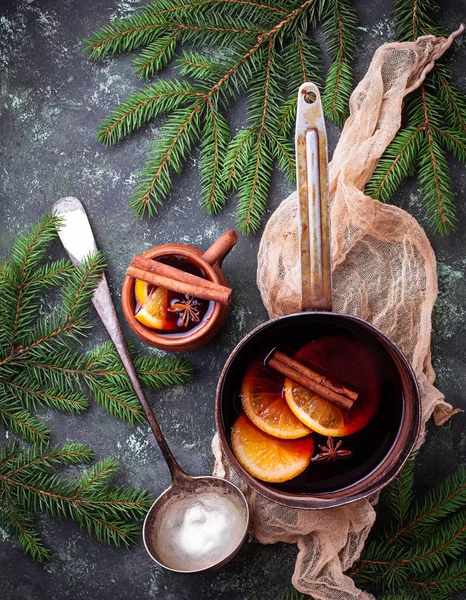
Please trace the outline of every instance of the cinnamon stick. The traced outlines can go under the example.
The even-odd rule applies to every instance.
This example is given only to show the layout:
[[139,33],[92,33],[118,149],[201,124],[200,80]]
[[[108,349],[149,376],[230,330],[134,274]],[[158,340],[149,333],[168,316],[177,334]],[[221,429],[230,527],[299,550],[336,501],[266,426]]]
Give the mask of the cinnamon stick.
[[228,305],[230,301],[232,290],[225,286],[207,280],[192,274],[159,262],[140,256],[136,256],[127,270],[126,274],[136,279],[177,292],[198,298],[217,302]]
[[297,370],[290,366],[280,361],[277,358],[273,357],[267,362],[270,367],[288,377],[300,385],[309,389],[325,399],[336,404],[342,408],[349,410],[353,406],[354,402],[345,396],[337,393],[317,382],[313,379],[309,377],[300,370]]
[[316,383],[320,384],[338,394],[345,396],[354,402],[358,397],[358,393],[349,389],[340,383],[330,379],[326,376],[317,372],[281,351],[277,350],[274,354],[274,357],[281,362],[301,372],[308,377],[316,381]]
[[226,287],[206,279],[161,262],[155,259],[152,259],[136,254],[133,259],[130,266],[134,267],[173,279],[179,280],[196,285],[207,287],[211,289],[218,289],[219,286]]

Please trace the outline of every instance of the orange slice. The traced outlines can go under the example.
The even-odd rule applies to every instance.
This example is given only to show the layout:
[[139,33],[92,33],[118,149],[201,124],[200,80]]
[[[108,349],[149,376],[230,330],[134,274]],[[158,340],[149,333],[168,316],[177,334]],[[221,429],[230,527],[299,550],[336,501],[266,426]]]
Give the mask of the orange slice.
[[293,413],[288,406],[283,396],[283,376],[264,366],[263,361],[259,357],[249,365],[242,383],[241,393],[243,409],[251,421],[264,432],[282,439],[295,439],[308,435],[310,431]]
[[153,329],[163,330],[167,328],[168,324],[167,316],[168,298],[168,290],[162,287],[156,287],[143,303],[141,307],[135,315],[135,318],[144,325]]
[[340,338],[329,337],[317,340],[301,349],[295,357],[303,362],[307,359],[322,361],[325,356],[327,369],[336,373],[341,364],[345,363],[345,372],[350,374],[352,387],[359,392],[359,396],[350,410],[343,409],[306,388],[301,386],[288,378],[285,379],[284,393],[287,404],[296,417],[311,429],[325,436],[338,437],[352,434],[360,430],[368,424],[376,414],[379,405],[381,392],[379,379],[374,361],[369,350],[362,347],[356,342],[352,340],[345,340],[343,345]]
[[141,306],[146,301],[150,294],[151,288],[153,289],[152,285],[144,281],[136,279],[135,284],[135,296],[137,301]]
[[233,451],[237,459],[247,472],[260,480],[268,482],[283,482],[294,478],[304,471],[309,464],[314,450],[314,441],[311,436],[296,440],[284,440],[271,436],[257,428],[243,413],[237,419],[232,429],[231,440]]

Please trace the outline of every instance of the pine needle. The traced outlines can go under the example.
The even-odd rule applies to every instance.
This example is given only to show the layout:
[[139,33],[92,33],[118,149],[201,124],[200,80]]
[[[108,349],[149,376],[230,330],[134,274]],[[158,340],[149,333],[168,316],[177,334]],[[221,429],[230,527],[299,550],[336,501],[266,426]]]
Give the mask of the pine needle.
[[[133,62],[137,76],[150,79],[173,61],[183,79],[158,80],[127,97],[101,123],[97,136],[102,145],[113,144],[160,117],[166,117],[140,175],[129,206],[138,216],[154,216],[171,191],[172,172],[179,173],[197,143],[201,148],[200,174],[201,184],[200,205],[210,214],[216,214],[225,206],[230,192],[237,192],[237,226],[244,234],[257,231],[262,221],[276,164],[290,181],[294,180],[294,149],[288,139],[295,125],[297,89],[303,81],[311,80],[321,86],[325,116],[342,127],[349,113],[349,98],[353,88],[352,62],[359,43],[359,18],[351,0],[282,0],[278,2],[239,0],[158,0],[126,19],[111,21],[84,43],[92,59],[139,49]],[[425,98],[416,91],[408,101],[410,116],[407,127],[402,128],[379,162],[365,192],[384,202],[390,202],[402,182],[408,176],[418,176],[431,229],[444,235],[456,227],[455,194],[446,156],[448,151],[466,165],[466,101],[445,65],[437,63],[423,86]],[[444,35],[436,20],[440,6],[438,0],[396,0],[393,14],[397,40],[413,40],[425,34]],[[248,124],[230,137],[226,115],[241,93],[247,95]],[[331,62],[324,84],[321,50],[312,35],[318,26],[323,29],[325,50]],[[267,115],[265,126],[261,114]]]
[[[78,340],[88,332],[87,314],[91,299],[105,266],[101,254],[90,255],[78,268],[68,261],[48,262],[44,260],[52,242],[56,239],[60,220],[48,213],[25,234],[19,236],[13,247],[11,260],[0,267],[0,423],[5,430],[32,444],[31,449],[8,443],[0,454],[0,525],[11,531],[23,549],[39,562],[48,558],[50,554],[43,544],[35,523],[36,514],[42,513],[59,518],[71,518],[102,542],[126,546],[134,542],[139,532],[138,523],[148,506],[149,498],[145,491],[128,488],[116,489],[110,487],[110,480],[117,471],[117,464],[113,458],[104,459],[74,479],[64,475],[58,469],[62,466],[89,463],[93,457],[91,448],[71,442],[56,450],[47,447],[51,431],[32,413],[41,406],[79,414],[87,409],[88,399],[85,389],[91,392],[96,402],[111,414],[131,423],[144,421],[143,412],[113,344],[109,341],[86,352],[78,351]],[[146,357],[134,356],[134,362],[142,383],[154,391],[190,380],[193,370],[188,361],[172,356],[151,355]],[[62,292],[60,304],[46,316],[42,315],[41,296],[52,286],[60,287]]]
[[59,468],[68,465],[84,465],[93,459],[93,451],[85,445],[70,442],[60,447],[51,449],[47,447],[25,449],[13,444],[5,446],[0,455],[0,524],[13,533],[24,551],[32,556],[35,561],[40,562],[50,557],[50,553],[44,546],[36,528],[35,515],[40,512],[55,518],[71,518],[82,528],[95,535],[99,541],[127,546],[135,542],[139,529],[137,522],[143,517],[150,504],[150,498],[145,491],[128,488],[124,489],[111,488],[108,484],[117,471],[117,464],[113,458],[104,459],[82,473],[78,479],[63,475]]
[[389,600],[400,598],[430,598],[436,600],[450,598],[450,594],[466,589],[466,574],[464,554],[466,547],[466,470],[461,468],[434,487],[421,500],[415,501],[413,495],[413,471],[414,463],[412,459],[405,467],[404,472],[384,491],[383,498],[390,509],[393,520],[385,529],[383,533],[371,535],[359,561],[355,564],[349,574],[361,585],[377,590],[377,596]]

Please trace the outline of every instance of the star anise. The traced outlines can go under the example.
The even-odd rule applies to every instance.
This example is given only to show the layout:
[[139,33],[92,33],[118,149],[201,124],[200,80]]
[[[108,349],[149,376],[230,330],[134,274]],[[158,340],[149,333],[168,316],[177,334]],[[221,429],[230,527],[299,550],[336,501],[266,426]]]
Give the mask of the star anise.
[[334,439],[328,436],[327,442],[327,446],[319,445],[321,452],[312,458],[312,461],[323,461],[334,462],[340,458],[348,457],[352,455],[352,453],[350,450],[342,448],[343,442],[344,441],[340,440],[335,444]]
[[195,323],[199,323],[200,319],[200,302],[192,296],[186,296],[185,299],[179,301],[171,305],[167,310],[171,312],[179,313],[181,317],[180,327],[187,327],[190,321]]

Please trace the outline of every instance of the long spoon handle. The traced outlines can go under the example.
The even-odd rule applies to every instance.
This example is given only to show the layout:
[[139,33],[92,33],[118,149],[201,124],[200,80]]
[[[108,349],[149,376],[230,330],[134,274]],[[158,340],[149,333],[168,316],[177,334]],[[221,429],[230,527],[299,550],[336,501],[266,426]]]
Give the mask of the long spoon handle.
[[332,310],[331,279],[331,264],[329,218],[329,190],[326,130],[319,90],[312,82],[302,83],[298,93],[296,132],[295,142],[296,146],[297,180],[298,187],[302,290],[302,310],[315,310],[319,311]]
[[[104,274],[95,291],[92,302],[114,345],[141,405],[174,481],[184,479],[188,477],[179,465],[166,442],[153,412],[142,389],[119,323],[105,275]],[[76,197],[65,197],[56,202],[52,211],[63,219],[63,225],[59,230],[59,236],[68,255],[75,264],[79,264],[89,254],[96,252],[97,248],[86,212],[82,204]]]

